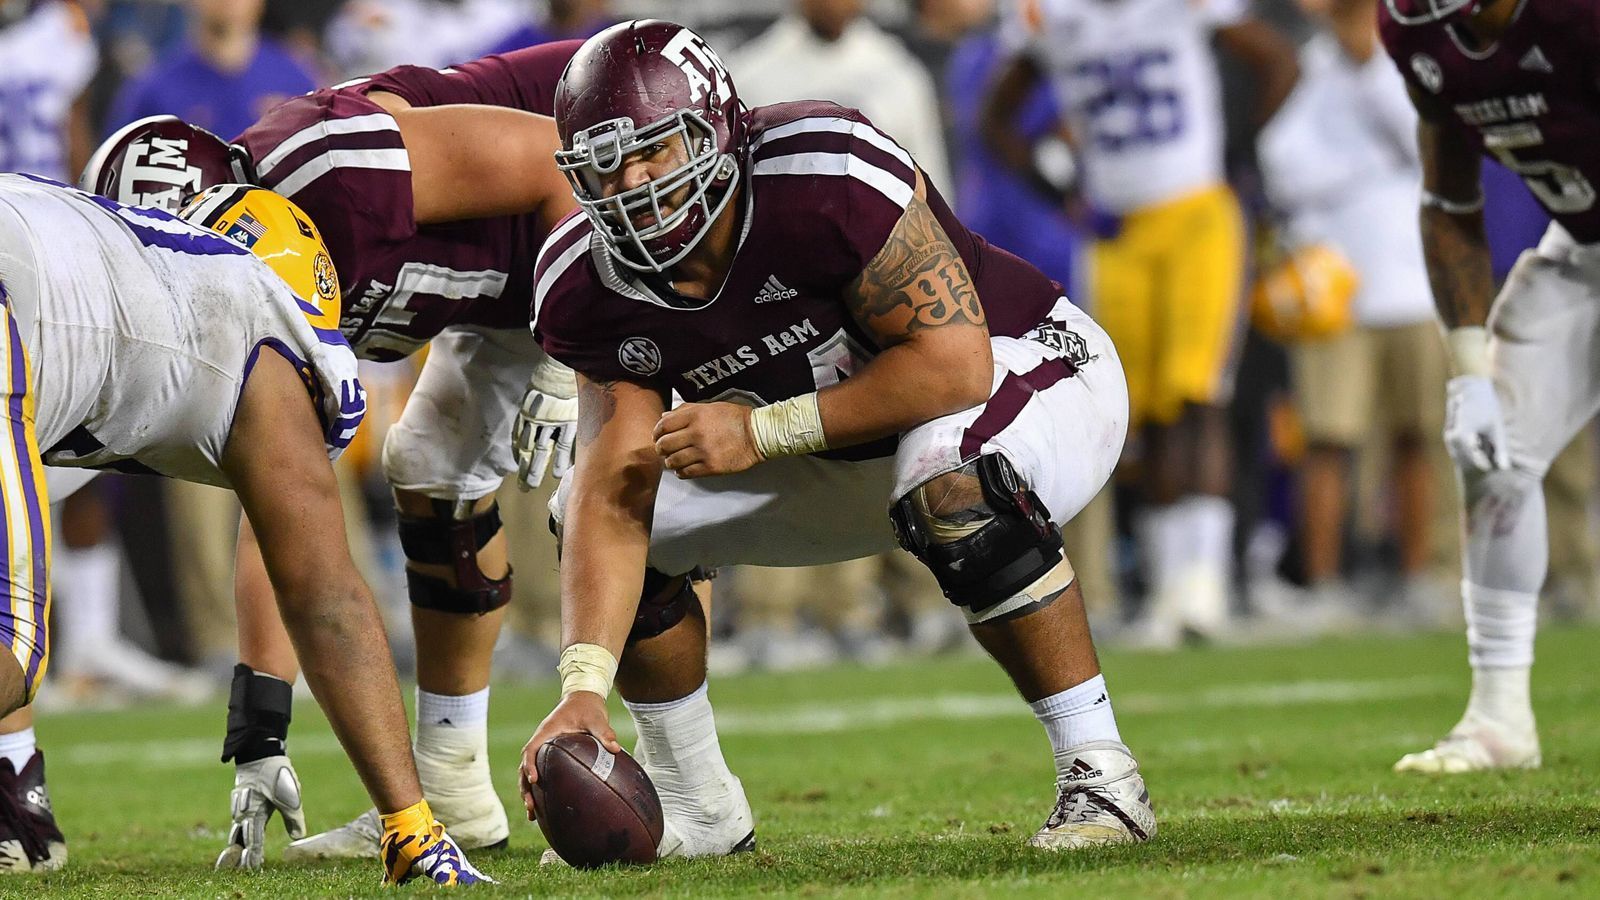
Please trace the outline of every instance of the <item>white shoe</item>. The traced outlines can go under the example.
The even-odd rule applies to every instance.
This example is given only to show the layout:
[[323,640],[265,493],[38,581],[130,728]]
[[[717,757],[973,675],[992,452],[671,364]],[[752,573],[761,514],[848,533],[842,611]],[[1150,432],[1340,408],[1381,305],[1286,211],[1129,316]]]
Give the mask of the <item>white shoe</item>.
[[1508,726],[1470,713],[1431,749],[1405,755],[1393,765],[1396,772],[1413,772],[1429,774],[1456,774],[1497,769],[1538,769],[1542,761],[1537,731],[1530,716],[1526,726]]
[[136,697],[174,701],[186,705],[195,705],[206,702],[217,693],[217,681],[202,673],[159,659],[132,642],[120,638],[96,643],[93,647],[81,648],[71,674],[127,691]]
[[379,852],[382,830],[377,809],[370,809],[345,825],[292,842],[284,850],[284,859],[290,861],[341,858],[375,858]]
[[1058,777],[1056,805],[1046,822],[1028,841],[1029,846],[1053,851],[1144,842],[1156,835],[1157,825],[1147,790],[1131,752],[1121,742],[1097,741],[1074,748],[1075,760],[1071,771]]

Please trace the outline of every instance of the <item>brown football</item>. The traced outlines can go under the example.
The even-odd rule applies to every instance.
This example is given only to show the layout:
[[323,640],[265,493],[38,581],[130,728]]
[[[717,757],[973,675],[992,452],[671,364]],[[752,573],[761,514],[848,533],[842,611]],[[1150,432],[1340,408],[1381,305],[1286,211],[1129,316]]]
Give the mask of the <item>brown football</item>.
[[604,748],[596,738],[587,734],[562,734],[540,746],[535,756],[538,779],[531,787],[539,826],[550,845],[563,860],[576,868],[590,868],[615,863],[644,864],[654,862],[663,830],[663,814],[657,791],[639,764],[625,752],[614,754]]

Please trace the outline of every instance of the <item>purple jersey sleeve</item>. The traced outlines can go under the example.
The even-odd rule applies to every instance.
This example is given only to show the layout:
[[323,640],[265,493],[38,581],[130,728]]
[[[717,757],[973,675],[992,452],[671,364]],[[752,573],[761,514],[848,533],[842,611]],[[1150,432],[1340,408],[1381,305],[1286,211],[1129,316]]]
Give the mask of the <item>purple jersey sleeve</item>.
[[547,115],[553,114],[555,88],[568,62],[583,42],[574,40],[538,45],[478,59],[442,69],[413,66],[401,66],[372,77],[370,81],[350,86],[363,92],[382,91],[396,94],[415,106],[473,103],[507,107]]

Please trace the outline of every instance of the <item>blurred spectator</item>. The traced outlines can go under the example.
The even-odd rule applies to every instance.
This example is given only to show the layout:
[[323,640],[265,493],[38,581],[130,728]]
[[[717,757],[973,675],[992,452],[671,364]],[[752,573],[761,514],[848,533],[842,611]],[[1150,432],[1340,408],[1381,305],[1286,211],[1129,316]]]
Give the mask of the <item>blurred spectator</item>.
[[89,158],[93,139],[84,93],[96,71],[99,56],[85,12],[77,3],[59,0],[31,4],[28,0],[0,0],[0,172],[24,172],[72,183]]
[[244,130],[265,111],[285,98],[315,89],[314,76],[297,59],[273,41],[262,36],[260,29],[264,0],[188,0],[190,16],[186,41],[124,86],[111,107],[106,131],[110,131],[130,122],[150,115],[171,114],[228,138]]
[[548,14],[542,21],[530,22],[518,28],[489,49],[485,55],[507,52],[529,46],[561,40],[587,38],[613,23],[615,19],[611,13],[609,0],[548,0]]
[[440,67],[478,57],[527,22],[527,4],[517,0],[348,0],[329,24],[325,49],[341,77],[355,77],[405,64]]
[[[1113,4],[1034,0],[1009,6],[1001,30],[1008,61],[984,104],[982,133],[999,160],[1034,183],[1056,187],[1096,239],[1090,250],[1090,304],[1117,346],[1128,379],[1131,412],[1129,442],[1139,462],[1145,505],[1138,531],[1151,593],[1145,631],[1151,644],[1172,645],[1185,634],[1214,635],[1228,627],[1234,523],[1230,493],[1233,464],[1226,418],[1245,253],[1242,211],[1223,176],[1223,119],[1212,39],[1247,65],[1261,85],[1257,120],[1265,120],[1288,93],[1297,69],[1292,46],[1239,0],[1127,0]],[[1039,84],[1053,85],[1065,122],[1058,139],[1035,143],[1016,122],[1017,113]]]
[[1292,348],[1295,389],[1308,443],[1301,481],[1303,504],[1300,519],[1304,576],[1325,597],[1340,575],[1353,457],[1375,429],[1389,445],[1394,500],[1393,532],[1398,541],[1400,573],[1408,586],[1398,594],[1400,601],[1434,606],[1410,611],[1422,621],[1438,621],[1438,602],[1449,594],[1423,582],[1430,557],[1435,483],[1427,455],[1444,422],[1445,351],[1437,329],[1414,211],[1419,201],[1421,176],[1415,137],[1416,119],[1402,79],[1376,40],[1376,0],[1302,0],[1302,6],[1324,26],[1301,50],[1301,78],[1293,93],[1258,137],[1258,156],[1268,197],[1287,222],[1288,243],[1294,248],[1322,247],[1349,263],[1359,280],[1351,299],[1354,327],[1336,336],[1300,342]]
[[801,99],[822,99],[862,110],[873,123],[903,146],[942,193],[950,194],[951,182],[933,78],[898,40],[862,16],[866,0],[795,0],[791,11],[750,42],[728,55],[726,62],[743,100],[751,107]]

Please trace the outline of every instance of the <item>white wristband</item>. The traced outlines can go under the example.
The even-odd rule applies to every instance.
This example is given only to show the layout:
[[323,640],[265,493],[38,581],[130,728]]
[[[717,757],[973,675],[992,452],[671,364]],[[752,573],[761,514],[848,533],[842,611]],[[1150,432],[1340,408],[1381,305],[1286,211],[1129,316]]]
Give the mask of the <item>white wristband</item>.
[[605,647],[590,643],[575,643],[562,650],[557,669],[561,677],[561,694],[563,698],[577,691],[590,691],[604,698],[609,695],[618,667],[618,661]]
[[1485,326],[1464,326],[1451,329],[1447,332],[1446,340],[1457,375],[1473,375],[1487,377],[1492,373],[1488,353],[1488,336]]
[[756,451],[763,459],[806,454],[828,449],[821,421],[817,393],[813,392],[754,409],[750,418],[751,435]]

